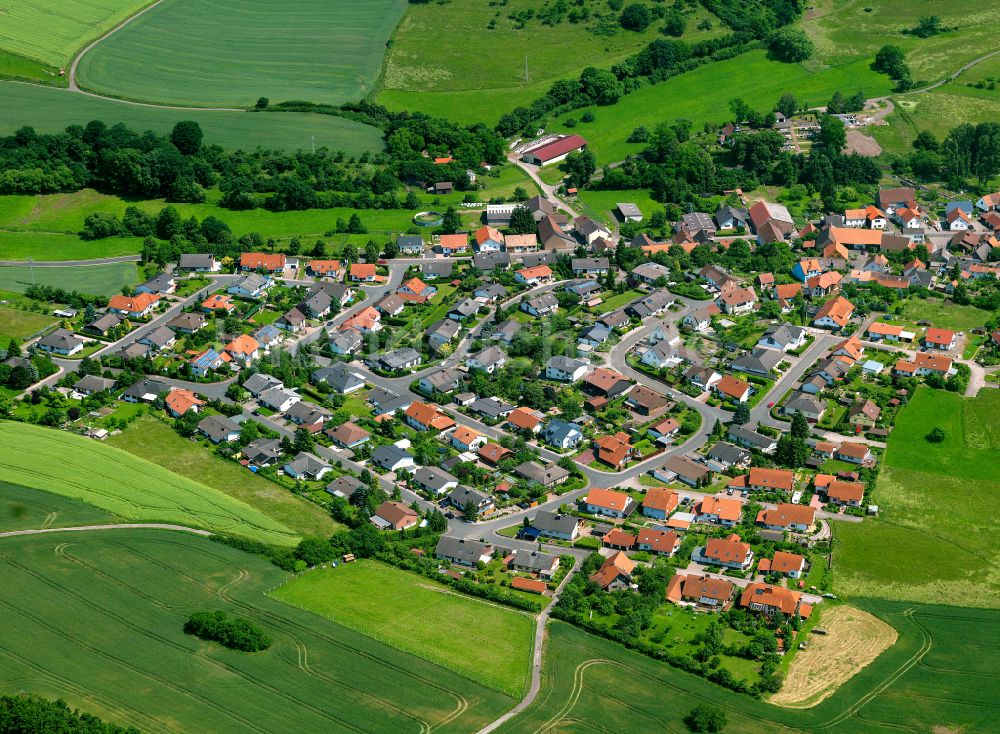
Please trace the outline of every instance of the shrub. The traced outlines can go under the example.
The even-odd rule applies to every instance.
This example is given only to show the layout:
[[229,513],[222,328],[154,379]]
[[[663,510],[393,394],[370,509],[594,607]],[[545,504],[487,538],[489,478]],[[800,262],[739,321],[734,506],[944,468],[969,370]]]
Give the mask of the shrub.
[[691,731],[696,732],[720,732],[726,724],[726,717],[724,711],[717,706],[707,704],[703,704],[695,707],[685,718],[684,722]]
[[245,618],[228,616],[223,610],[213,612],[197,612],[192,614],[184,626],[184,632],[206,640],[217,642],[228,648],[248,652],[256,652],[267,649],[271,644],[271,639],[264,630]]
[[649,25],[652,19],[649,9],[644,5],[638,3],[634,3],[625,7],[620,17],[620,24],[624,29],[640,32],[646,29]]
[[940,426],[936,426],[925,437],[928,442],[935,443],[939,443],[943,442],[946,436],[945,431]]

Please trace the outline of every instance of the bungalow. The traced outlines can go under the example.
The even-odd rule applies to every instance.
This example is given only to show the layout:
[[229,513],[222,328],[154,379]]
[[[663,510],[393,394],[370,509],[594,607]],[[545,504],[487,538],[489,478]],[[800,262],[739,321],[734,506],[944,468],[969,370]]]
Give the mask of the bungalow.
[[474,400],[468,407],[474,412],[478,413],[488,420],[495,422],[507,416],[517,407],[507,403],[494,396]]
[[577,339],[578,343],[595,348],[600,346],[610,338],[612,330],[601,324],[593,324],[582,331]]
[[797,413],[801,414],[810,422],[818,422],[822,417],[826,409],[826,405],[825,401],[820,401],[806,393],[796,392],[789,399],[782,407],[783,414],[787,416],[793,416]]
[[610,266],[608,257],[589,257],[587,258],[573,258],[571,261],[571,269],[575,277],[586,277],[591,278],[601,276],[608,273]]
[[262,271],[270,273],[275,273],[282,272],[286,266],[286,256],[282,253],[261,253],[251,252],[241,254],[239,267],[241,271]]
[[620,551],[606,559],[598,571],[590,576],[589,580],[595,583],[605,591],[618,591],[629,587],[632,582],[632,575],[636,564],[624,552]]
[[670,272],[669,268],[659,263],[651,262],[639,264],[632,269],[629,274],[630,278],[646,285],[653,285],[662,278],[665,280],[669,278]]
[[750,544],[743,542],[738,534],[732,534],[725,538],[709,538],[704,547],[696,548],[692,554],[692,560],[698,563],[738,570],[746,570],[752,565],[754,556]]
[[811,612],[811,606],[801,602],[801,593],[781,587],[762,583],[750,583],[742,592],[739,601],[739,606],[755,611],[759,611],[769,617],[781,616],[785,617],[796,616],[803,618],[808,617]]
[[142,293],[132,297],[120,295],[112,296],[107,306],[109,311],[120,316],[133,319],[139,319],[147,317],[153,310],[160,299],[160,295],[149,293]]
[[135,293],[140,294],[155,294],[160,296],[173,294],[176,289],[176,282],[173,275],[166,273],[161,273],[135,287]]
[[213,294],[204,300],[201,304],[201,308],[203,312],[208,313],[219,311],[224,311],[228,313],[236,309],[237,305],[234,303],[229,295],[221,294]]
[[873,457],[869,447],[865,444],[861,443],[844,441],[841,445],[835,452],[834,457],[835,459],[855,464],[865,464],[870,462]]
[[421,377],[418,381],[418,388],[426,394],[433,395],[438,393],[445,394],[451,393],[461,385],[464,376],[461,372],[453,368],[445,368],[438,371],[432,372]]
[[887,324],[882,322],[876,321],[869,326],[866,332],[867,338],[871,341],[877,342],[885,340],[895,342],[901,339],[903,332],[903,327],[896,324]]
[[545,293],[534,298],[522,300],[519,309],[535,317],[557,312],[559,304],[555,295],[551,293]]
[[806,329],[785,323],[770,325],[758,342],[756,346],[788,352],[800,348],[805,344],[807,337]]
[[656,291],[648,295],[634,301],[625,307],[626,313],[641,320],[654,316],[658,316],[664,313],[676,302],[674,297],[666,289]]
[[750,386],[747,382],[738,379],[730,375],[725,375],[714,387],[716,394],[723,400],[738,403],[743,403],[747,401],[750,395]]
[[85,341],[75,336],[68,329],[58,329],[38,340],[34,345],[36,349],[53,354],[65,356],[71,356],[84,349]]
[[258,402],[262,405],[270,409],[280,413],[285,413],[297,402],[301,400],[300,396],[292,390],[280,385],[263,390],[258,396]]
[[774,555],[772,559],[760,559],[758,563],[757,572],[764,574],[776,574],[795,579],[800,578],[805,571],[806,559],[802,556],[798,554],[781,551],[775,551]]
[[421,264],[421,275],[424,280],[431,279],[436,279],[451,278],[454,272],[454,261],[450,260],[436,261],[426,262]]
[[499,283],[491,283],[479,286],[473,291],[473,296],[476,300],[491,304],[495,303],[499,300],[504,298],[507,294],[507,288]]
[[105,336],[113,329],[117,327],[122,323],[122,319],[114,314],[108,313],[97,318],[83,327],[83,332]]
[[399,315],[404,311],[406,304],[403,298],[394,293],[389,293],[384,296],[375,303],[374,308],[384,315],[391,318]]
[[744,468],[750,465],[752,454],[746,449],[724,441],[720,441],[708,452],[707,457],[710,462],[714,462],[724,469],[734,468]]
[[686,456],[670,456],[660,469],[661,473],[672,475],[679,481],[693,487],[705,486],[710,480],[712,472],[708,467],[694,461]]
[[490,346],[482,350],[466,357],[466,366],[471,370],[481,370],[491,374],[505,366],[507,356],[504,351],[497,346]]
[[545,510],[539,510],[531,521],[531,527],[537,531],[540,536],[572,541],[579,537],[582,521],[574,516]]
[[716,301],[724,312],[731,315],[738,315],[748,313],[754,309],[757,303],[756,294],[752,288],[735,287],[724,291]]
[[455,430],[451,433],[450,438],[451,445],[461,452],[476,452],[487,442],[487,438],[483,435],[472,429],[463,425],[458,425]]
[[524,462],[513,469],[515,474],[543,487],[548,488],[564,483],[570,476],[569,472],[556,464],[548,464],[543,466],[535,462]]
[[485,463],[489,465],[495,466],[505,459],[514,455],[512,451],[498,444],[487,442],[480,447],[477,452],[478,457]]
[[229,363],[232,360],[226,352],[220,353],[211,348],[207,348],[196,356],[190,359],[188,363],[193,374],[200,377],[204,377],[213,371],[219,369],[225,364]]
[[435,467],[425,466],[421,466],[414,472],[412,477],[414,485],[421,489],[434,494],[441,495],[446,493],[454,489],[458,486],[458,479],[445,470]]
[[466,298],[451,307],[446,316],[453,321],[463,322],[473,317],[478,313],[480,306],[479,302],[471,298]]
[[418,235],[401,235],[397,237],[396,244],[401,254],[410,255],[422,255],[424,248],[424,243],[422,238]]
[[684,378],[692,385],[703,390],[708,390],[715,386],[722,379],[722,375],[711,368],[693,365],[684,372]]
[[444,345],[452,342],[459,333],[461,329],[460,324],[456,321],[448,318],[444,318],[434,323],[424,332],[429,346],[436,351],[441,349]]
[[666,418],[647,428],[647,433],[655,440],[659,443],[666,445],[670,443],[680,429],[680,424],[675,418]]
[[475,248],[477,252],[500,252],[504,246],[504,236],[500,231],[490,226],[483,226],[474,232]]
[[746,426],[731,424],[728,430],[728,439],[741,446],[747,448],[761,451],[762,453],[769,454],[773,453],[777,447],[777,440],[770,436],[758,432]]
[[364,388],[366,383],[365,378],[362,374],[353,371],[342,363],[336,363],[328,367],[324,367],[314,370],[311,376],[312,382],[318,385],[324,383],[334,392],[342,395],[346,395]]
[[167,327],[177,332],[185,334],[192,334],[204,327],[207,322],[205,314],[197,312],[189,312],[180,314],[166,323]]
[[509,254],[518,254],[529,253],[537,251],[539,247],[537,236],[533,233],[528,233],[524,234],[510,234],[505,236],[504,241],[505,252]]
[[331,352],[338,355],[348,355],[353,354],[361,348],[363,341],[362,332],[354,328],[342,326],[338,332],[330,336],[328,344]]
[[82,377],[73,384],[73,391],[81,395],[87,396],[112,390],[116,380],[88,374]]
[[455,564],[473,567],[480,563],[488,563],[494,552],[493,546],[482,542],[452,536],[442,535],[435,549],[435,557]]
[[321,480],[323,476],[333,470],[330,465],[310,452],[298,452],[294,459],[283,466],[284,473],[295,480]]
[[560,565],[560,560],[557,556],[537,551],[522,549],[515,549],[507,564],[508,569],[520,572],[535,574],[544,579],[551,579]]
[[298,304],[297,308],[310,317],[316,319],[322,319],[329,315],[333,302],[333,300],[329,294],[324,291],[319,290],[309,294]]
[[244,298],[257,299],[263,296],[273,283],[271,278],[256,273],[252,273],[239,279],[227,288],[227,293],[235,296]]
[[376,447],[372,453],[371,458],[372,463],[377,466],[388,471],[397,472],[403,470],[410,469],[415,466],[414,457],[405,450],[393,444]]
[[682,361],[673,343],[665,340],[654,343],[643,351],[639,362],[655,369],[668,368],[678,364]]
[[649,552],[660,556],[671,557],[680,549],[681,543],[679,536],[672,530],[667,531],[649,528],[641,528],[636,543],[637,550]]
[[665,520],[678,507],[678,498],[677,493],[672,490],[658,487],[649,487],[647,491],[641,506],[643,515],[656,519]]
[[417,525],[420,521],[420,515],[408,505],[400,502],[386,501],[378,506],[369,521],[380,530],[404,530]]
[[339,280],[344,276],[344,270],[341,261],[333,259],[318,260],[310,260],[307,265],[307,271],[315,277],[327,277]]
[[839,480],[834,479],[826,485],[824,492],[828,503],[840,506],[861,507],[864,498],[865,488],[864,483]]
[[377,273],[377,269],[375,264],[360,263],[352,263],[349,270],[349,277],[350,281],[369,283],[375,282],[378,278]]
[[825,303],[818,311],[813,321],[813,325],[820,328],[828,328],[834,330],[839,330],[845,327],[849,321],[854,310],[854,305],[848,300],[841,296],[836,296]]
[[277,439],[272,439],[264,438],[253,441],[243,448],[241,452],[251,465],[262,468],[273,465],[280,459],[281,455],[280,441]]
[[544,419],[544,415],[538,411],[523,406],[515,409],[508,415],[508,423],[511,429],[526,431],[535,434],[541,430],[541,426]]
[[696,511],[696,521],[704,523],[711,523],[731,527],[737,525],[740,521],[742,510],[742,503],[737,499],[705,496],[700,502],[695,505]]
[[331,440],[336,445],[342,448],[353,449],[369,441],[371,436],[370,432],[354,423],[350,421],[347,421],[334,428],[326,430],[325,433]]
[[179,260],[178,269],[183,271],[204,272],[218,272],[221,268],[221,262],[217,261],[214,255],[210,254],[201,254],[193,253],[191,254],[181,254]]
[[416,429],[422,431],[432,430],[439,433],[454,427],[456,423],[452,418],[435,406],[430,404],[414,401],[405,411],[405,420],[407,424]]
[[774,508],[761,509],[756,519],[756,523],[770,530],[778,530],[794,532],[808,532],[813,526],[815,519],[815,508],[803,505],[784,503],[780,503]]
[[224,351],[231,357],[234,362],[245,366],[251,364],[259,355],[260,346],[252,336],[246,335],[240,335],[231,341],[224,347]]
[[582,390],[589,395],[612,399],[626,392],[631,386],[631,382],[623,375],[612,369],[600,367],[585,376],[581,382]]
[[433,247],[435,251],[445,256],[451,256],[468,251],[468,233],[456,233],[454,234],[442,234],[439,238],[438,244]]
[[153,380],[139,380],[131,385],[121,394],[120,398],[125,402],[136,403],[142,402],[151,403],[156,400],[160,394],[169,390],[166,384]]
[[545,442],[562,450],[574,448],[583,440],[583,434],[577,425],[572,423],[560,420],[551,420],[545,426],[542,431],[541,436]]
[[851,425],[858,426],[865,428],[873,428],[880,418],[881,412],[881,408],[870,399],[856,401],[849,409],[847,414],[848,420]]
[[282,381],[271,375],[263,373],[254,373],[249,376],[243,384],[243,388],[254,397],[258,397],[261,393],[270,388],[277,386],[282,386]]
[[597,322],[599,324],[610,330],[614,329],[623,330],[630,324],[630,318],[627,312],[622,308],[608,313],[602,316]]
[[173,417],[177,418],[181,417],[189,412],[198,413],[201,406],[206,405],[205,401],[198,398],[192,391],[180,388],[176,388],[171,390],[164,400],[165,408]]
[[700,575],[675,573],[667,584],[666,595],[667,601],[681,605],[690,605],[709,610],[720,609],[724,610],[729,607],[735,586],[732,582]]
[[397,292],[402,295],[408,295],[417,298],[427,300],[431,299],[437,292],[437,288],[425,283],[417,277],[412,277],[401,285]]
[[207,437],[213,443],[231,442],[238,439],[241,431],[240,426],[228,418],[223,416],[210,415],[204,418],[199,422],[197,427],[198,431]]
[[730,366],[733,371],[746,373],[763,377],[770,377],[782,360],[781,352],[769,348],[757,347],[749,354],[743,355],[732,362]]
[[293,424],[303,428],[312,434],[321,431],[325,422],[331,415],[329,410],[308,402],[300,400],[292,404],[285,413],[286,418]]
[[632,497],[625,493],[603,488],[591,488],[586,496],[582,501],[586,512],[590,514],[619,518],[623,518],[633,513],[636,504]]
[[752,467],[749,471],[747,485],[750,490],[791,494],[794,489],[794,473],[789,470]]
[[292,333],[299,333],[304,327],[307,319],[305,314],[297,308],[292,308],[287,311],[273,323],[276,327]]
[[949,376],[952,370],[952,358],[923,352],[916,352],[912,360],[901,359],[895,363],[894,373],[911,377],[925,376],[929,374],[937,374],[943,377]]
[[928,349],[934,349],[946,351],[954,349],[956,345],[956,332],[946,329],[932,327],[927,329],[924,339],[924,347]]
[[566,382],[575,382],[583,377],[588,368],[588,363],[578,360],[563,356],[553,356],[547,360],[545,367],[545,378],[551,380],[556,380]]
[[553,278],[553,273],[550,267],[546,265],[539,265],[534,267],[526,267],[519,270],[515,273],[515,281],[523,285],[534,286],[544,283],[551,282]]
[[365,360],[370,367],[388,373],[404,373],[422,363],[422,355],[411,347],[404,347],[378,355],[372,355]]
[[697,332],[704,332],[708,330],[712,324],[711,320],[713,316],[717,315],[721,312],[718,306],[713,303],[705,307],[696,310],[686,315],[683,320],[683,324]]

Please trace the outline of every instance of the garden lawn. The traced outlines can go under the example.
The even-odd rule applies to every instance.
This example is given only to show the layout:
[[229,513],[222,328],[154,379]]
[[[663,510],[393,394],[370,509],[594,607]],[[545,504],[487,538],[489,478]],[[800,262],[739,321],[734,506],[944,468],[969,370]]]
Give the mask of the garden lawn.
[[617,293],[605,299],[596,309],[598,313],[602,314],[610,312],[622,307],[639,297],[643,295],[641,292],[633,290],[627,290],[622,293]]
[[300,576],[272,592],[272,596],[293,605],[306,609],[512,695],[520,696],[526,684],[532,645],[534,623],[528,615],[458,594],[425,578],[369,559],[332,568],[312,571]]
[[[862,524],[837,523],[834,562],[835,589],[840,593],[925,602],[946,599],[959,606],[1000,607],[1000,543],[992,513],[982,511],[1000,502],[1000,438],[994,422],[1000,407],[1000,392],[984,389],[976,399],[966,399],[954,393],[920,388],[908,406],[900,412],[886,451],[873,500],[880,508],[879,518],[866,519]],[[937,425],[945,431],[945,441],[934,445],[924,438]]]
[[173,473],[151,462],[136,457],[126,452],[68,432],[22,423],[0,422],[0,474],[7,482],[50,492],[87,503],[122,517],[147,522],[174,523],[252,537],[272,544],[293,545],[299,537],[290,529],[256,509],[213,488]]
[[637,205],[642,213],[646,222],[656,209],[663,209],[663,204],[653,200],[648,190],[589,190],[580,191],[579,200],[584,206],[584,212],[591,217],[605,222],[614,223],[618,221],[615,209],[617,203],[633,203]]
[[161,420],[148,415],[134,422],[118,435],[109,437],[107,443],[224,493],[256,509],[298,533],[311,535],[328,536],[341,528],[324,509],[290,492],[277,484],[250,472],[237,463],[215,455],[213,446],[205,439],[194,442],[183,438]]
[[935,327],[967,332],[976,327],[981,327],[992,316],[991,312],[980,309],[974,306],[946,303],[942,300],[933,298],[923,299],[911,299],[906,300],[901,313],[898,317],[915,323],[922,320],[930,321]]
[[[0,539],[0,585],[4,590],[0,604],[4,622],[3,654],[0,658],[0,693],[29,693],[65,701],[71,706],[114,722],[157,734],[215,733],[236,734],[295,731],[300,733],[393,732],[415,734],[432,729],[447,734],[475,732],[512,706],[515,701],[480,684],[322,618],[267,597],[266,592],[290,576],[263,559],[188,534],[153,530],[116,530]],[[186,635],[182,629],[191,612],[222,609],[258,624],[273,641],[269,649],[251,655]]]
[[[24,339],[37,333],[57,321],[52,315],[24,311],[0,305],[0,337]],[[5,345],[7,339],[3,339]]]
[[[197,121],[204,131],[206,144],[216,144],[228,150],[263,148],[293,151],[310,149],[312,145],[343,151],[348,155],[358,155],[367,150],[378,151],[383,148],[380,131],[373,127],[340,117],[308,113],[264,113],[188,110],[136,105],[74,93],[64,89],[10,82],[0,82],[0,135],[8,135],[25,125],[30,125],[40,133],[60,133],[69,125],[84,125],[91,120],[100,119],[110,126],[120,122],[139,131],[151,130],[167,134],[179,120]],[[148,61],[150,57],[148,50],[140,56]]]
[[136,264],[132,262],[96,265],[44,267],[14,266],[0,266],[0,289],[23,293],[31,284],[48,285],[94,295],[109,296],[119,293],[123,287],[133,285],[139,281]]

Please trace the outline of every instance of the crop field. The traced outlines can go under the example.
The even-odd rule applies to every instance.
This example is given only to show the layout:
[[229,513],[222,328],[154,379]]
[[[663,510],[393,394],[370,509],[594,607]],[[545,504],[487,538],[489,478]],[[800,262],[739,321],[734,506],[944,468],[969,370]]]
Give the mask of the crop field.
[[899,603],[866,601],[857,605],[889,623],[899,631],[899,641],[816,707],[798,710],[783,709],[724,689],[561,622],[551,624],[540,695],[528,710],[498,730],[505,734],[594,732],[592,722],[614,721],[616,731],[638,732],[663,731],[678,734],[688,731],[681,719],[700,702],[723,707],[729,722],[723,731],[744,734],[786,734],[825,731],[834,734],[873,734],[891,729],[927,732],[961,731],[965,734],[985,734],[992,731],[999,706],[994,695],[1000,676],[984,651],[1000,642],[999,613],[987,610],[905,605]]
[[0,49],[52,65],[66,65],[73,55],[89,41],[98,37],[147,4],[147,0],[6,0],[2,12],[3,21],[0,25]]
[[19,339],[23,339],[37,333],[55,322],[56,318],[50,315],[33,312],[29,312],[0,305],[0,343],[5,348],[8,340],[12,337]]
[[[954,393],[921,388],[898,418],[887,448],[874,499],[880,509],[880,516],[859,524],[837,523],[834,559],[835,590],[839,593],[866,595],[923,602],[951,599],[958,605],[1000,608],[1000,577],[996,572],[1000,558],[1000,545],[993,516],[982,511],[1000,501],[1000,438],[994,419],[1000,409],[1000,392],[984,389],[976,399],[966,399]],[[946,435],[943,443],[933,444],[924,438],[934,426],[942,427]]]
[[358,155],[366,150],[382,150],[381,131],[370,126],[335,116],[304,113],[259,113],[168,109],[97,98],[56,88],[12,82],[0,82],[0,95],[5,103],[0,106],[0,134],[8,135],[28,123],[40,133],[57,133],[72,125],[99,119],[111,125],[121,122],[133,128],[168,133],[179,120],[196,120],[205,132],[205,144],[217,144],[229,150],[262,147],[269,149],[294,150],[310,148],[315,137],[315,146],[344,151],[349,155]]
[[[493,124],[500,115],[516,106],[526,105],[546,92],[555,80],[577,76],[586,65],[610,67],[661,36],[657,21],[640,33],[619,29],[612,36],[593,33],[593,21],[576,23],[565,20],[551,27],[534,18],[519,28],[511,14],[540,10],[549,3],[539,0],[509,0],[501,5],[490,0],[465,0],[461,2],[412,4],[394,32],[377,101],[395,109],[419,110],[464,122],[484,121]],[[695,42],[727,33],[721,22],[701,7],[688,14],[684,40]],[[470,38],[468,43],[442,43],[442,38]],[[697,28],[704,19],[712,22],[709,30]],[[486,49],[505,49],[501,54]]]
[[18,231],[0,231],[0,260],[13,261],[25,261],[29,258],[38,261],[78,260],[115,257],[138,253],[141,248],[142,238],[136,237],[120,237],[97,241],[84,240],[75,234],[58,232]]
[[298,533],[327,537],[340,528],[327,511],[267,479],[254,475],[238,464],[215,455],[206,440],[195,442],[183,438],[162,421],[146,415],[134,422],[119,434],[108,438],[106,443],[159,465],[178,474],[222,492],[260,511]]
[[[5,694],[23,691],[65,700],[72,706],[156,734],[210,731],[219,734],[265,733],[294,730],[303,734],[403,732],[467,732],[477,730],[512,704],[511,699],[451,672],[311,614],[266,597],[265,590],[282,582],[288,575],[264,561],[207,540],[176,532],[118,530],[0,539],[0,581],[5,591],[0,602],[6,631],[0,644],[0,688]],[[193,611],[223,609],[254,620],[274,639],[269,650],[252,654],[233,651],[183,634],[182,625]]]
[[310,611],[443,666],[511,695],[520,696],[525,688],[532,648],[533,622],[528,615],[458,594],[421,577],[374,561],[359,562],[303,574],[271,593],[275,598]]
[[122,286],[136,284],[139,280],[135,262],[77,266],[32,267],[28,266],[0,266],[0,290],[24,292],[30,284],[49,285],[91,294],[108,296],[120,293]]
[[47,492],[20,486],[0,481],[0,532],[40,528],[74,526],[107,523],[113,520],[113,516],[106,512],[90,505]]
[[595,122],[578,125],[570,130],[560,124],[570,117],[579,120],[585,109],[575,110],[549,126],[551,130],[578,133],[588,140],[599,165],[621,160],[627,155],[640,151],[644,145],[625,142],[633,129],[642,125],[652,130],[657,124],[684,118],[692,121],[695,131],[707,122],[721,123],[730,116],[728,102],[738,96],[755,109],[769,110],[784,92],[792,91],[799,100],[812,105],[824,105],[837,89],[854,94],[861,87],[869,97],[890,92],[891,83],[885,75],[875,73],[869,67],[871,60],[866,58],[856,59],[839,65],[812,69],[800,64],[787,64],[769,60],[764,51],[752,51],[735,58],[706,65],[658,84],[641,88],[623,97],[613,106],[588,108],[596,117]]
[[22,423],[0,422],[0,473],[7,482],[46,491],[90,504],[124,518],[153,522],[170,522],[253,537],[270,543],[288,545],[296,543],[299,538],[285,526],[256,509],[217,490],[168,471],[153,463],[71,433]]
[[82,56],[78,76],[81,86],[104,95],[172,105],[248,107],[263,96],[275,101],[301,100],[334,104],[363,99],[373,88],[382,63],[386,42],[407,4],[402,0],[367,0],[363,2],[339,2],[247,0],[237,3],[223,3],[211,0],[167,0],[136,19]]

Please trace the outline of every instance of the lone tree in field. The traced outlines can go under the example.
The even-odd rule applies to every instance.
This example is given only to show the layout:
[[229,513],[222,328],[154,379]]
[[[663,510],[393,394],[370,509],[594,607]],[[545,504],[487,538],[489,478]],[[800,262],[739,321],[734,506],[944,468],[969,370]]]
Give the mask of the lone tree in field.
[[201,146],[203,138],[203,133],[199,124],[194,121],[179,121],[172,130],[170,138],[175,147],[184,155],[193,155],[198,152]]
[[813,43],[803,31],[788,27],[780,29],[773,34],[769,42],[769,48],[773,56],[780,61],[791,63],[801,62],[810,58],[813,52]]
[[925,437],[928,442],[935,443],[939,443],[943,442],[946,436],[944,429],[939,426],[935,426]]
[[696,707],[685,717],[684,722],[691,732],[708,732],[712,733],[719,732],[724,728],[727,722],[726,716],[723,710],[717,706],[707,704],[703,704]]

